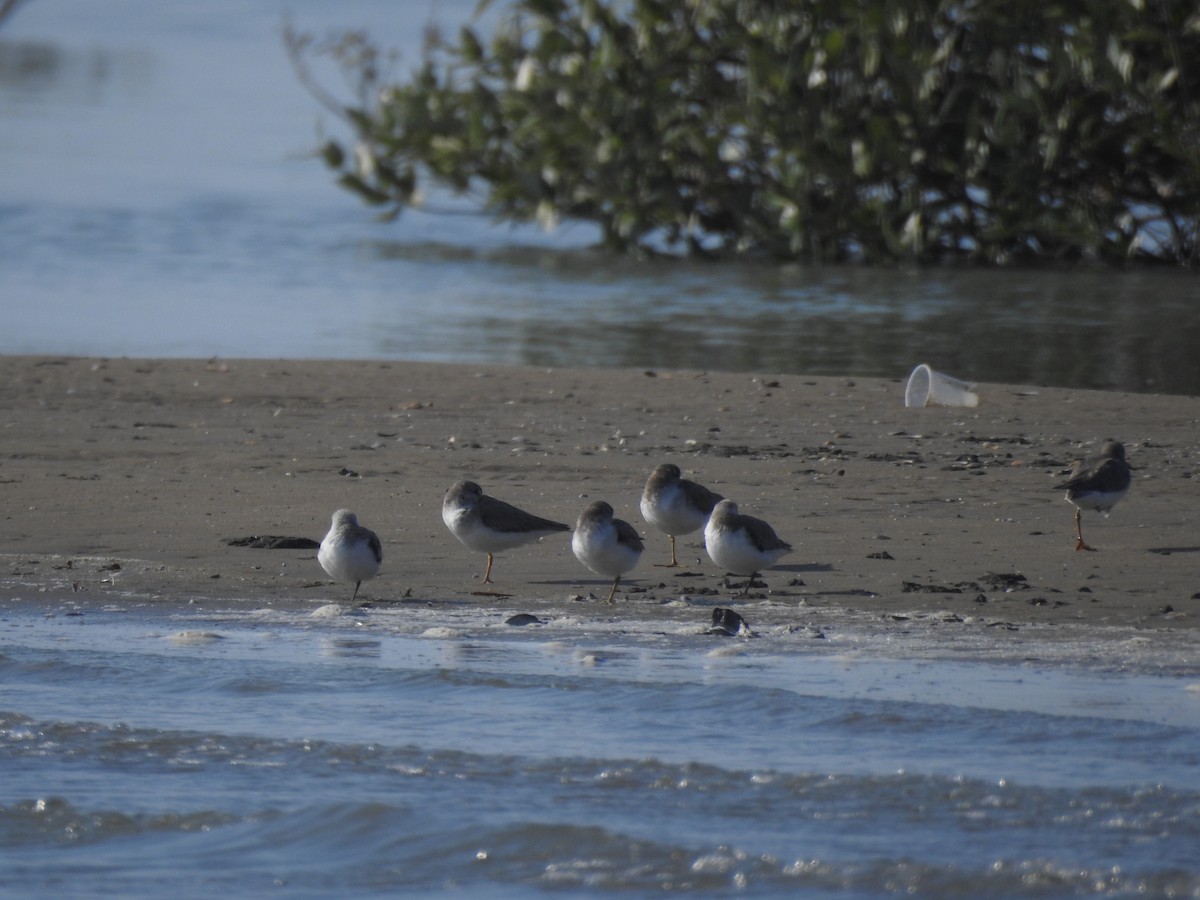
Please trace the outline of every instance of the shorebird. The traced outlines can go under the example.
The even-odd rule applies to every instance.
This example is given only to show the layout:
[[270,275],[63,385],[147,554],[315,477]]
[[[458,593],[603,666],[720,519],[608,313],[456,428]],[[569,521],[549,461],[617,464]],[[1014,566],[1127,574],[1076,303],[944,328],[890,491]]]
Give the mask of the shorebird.
[[750,516],[738,514],[737,503],[723,498],[715,507],[705,528],[705,544],[707,552],[714,563],[735,575],[749,575],[743,595],[748,594],[755,577],[761,570],[768,568],[792,549],[791,545],[781,540],[767,522]]
[[332,516],[331,528],[320,544],[317,556],[319,563],[328,575],[338,581],[353,582],[355,586],[351,601],[355,600],[361,583],[374,577],[378,574],[382,560],[382,552],[380,540],[375,532],[358,524],[355,514],[347,509],[339,509]]
[[1098,456],[1083,460],[1074,466],[1067,481],[1056,487],[1066,490],[1066,499],[1075,506],[1076,550],[1086,550],[1091,551],[1095,549],[1084,542],[1081,530],[1081,514],[1084,509],[1097,510],[1107,517],[1111,509],[1127,494],[1131,481],[1131,468],[1126,461],[1125,450],[1121,443],[1109,440],[1103,446]]
[[621,576],[635,567],[640,558],[644,545],[636,531],[627,521],[614,518],[613,508],[607,502],[598,501],[589,505],[580,515],[577,521],[572,539],[572,549],[575,555],[588,569],[597,574],[614,579],[607,601],[612,602]]
[[571,530],[568,525],[541,518],[495,498],[485,495],[479,485],[470,481],[459,481],[445,492],[442,509],[443,521],[452,533],[468,548],[488,554],[483,583],[490,584],[494,553],[516,547],[554,533]]
[[681,478],[680,467],[666,462],[656,467],[646,483],[640,502],[640,508],[643,518],[649,523],[669,536],[671,548],[671,561],[667,564],[658,564],[670,567],[679,567],[676,555],[676,537],[690,533],[704,527],[715,505],[722,500],[722,496],[695,482]]

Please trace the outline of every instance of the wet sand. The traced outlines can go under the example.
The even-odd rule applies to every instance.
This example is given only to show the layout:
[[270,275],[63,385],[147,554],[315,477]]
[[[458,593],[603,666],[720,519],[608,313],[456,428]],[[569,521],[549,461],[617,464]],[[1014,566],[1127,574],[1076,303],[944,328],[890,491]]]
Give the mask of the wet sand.
[[[331,584],[310,549],[261,549],[229,545],[246,536],[323,537],[334,509],[349,506],[384,542],[383,573],[361,591],[369,602],[615,617],[673,605],[694,616],[716,605],[753,608],[756,619],[802,627],[848,614],[890,630],[918,620],[996,635],[1080,625],[1177,637],[1200,624],[1200,403],[1194,398],[982,384],[978,409],[904,409],[902,381],[673,371],[575,370],[386,362],[157,360],[3,357],[3,450],[0,454],[5,540],[0,552],[0,586],[6,601],[284,603],[316,604],[348,600],[351,587]],[[497,556],[491,587],[479,584],[486,559],[459,544],[440,521],[444,489],[460,478],[476,479],[488,493],[569,524],[590,501],[605,499],[644,535],[647,550],[610,605],[602,603],[609,583],[582,568],[564,535]],[[680,538],[681,569],[667,569],[668,538],[641,520],[637,501],[650,470],[666,461],[767,521],[795,548],[741,601],[742,578],[725,578],[704,554],[700,532]],[[1074,550],[1073,509],[1056,488],[1073,459],[1092,453],[1109,437],[1123,441],[1135,470],[1133,488],[1108,519],[1084,513],[1084,536],[1097,552]]]

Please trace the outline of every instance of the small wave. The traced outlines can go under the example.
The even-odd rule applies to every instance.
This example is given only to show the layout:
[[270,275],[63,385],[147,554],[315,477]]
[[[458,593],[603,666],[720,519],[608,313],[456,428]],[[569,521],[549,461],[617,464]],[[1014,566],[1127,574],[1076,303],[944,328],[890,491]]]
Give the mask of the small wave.
[[[282,870],[285,881],[385,891],[458,886],[647,892],[750,890],[930,894],[952,896],[1196,892],[1200,882],[1191,857],[1200,837],[1200,791],[1162,785],[1072,789],[906,772],[885,773],[780,772],[731,758],[728,765],[593,756],[543,757],[481,751],[200,733],[86,723],[45,722],[11,711],[0,715],[0,756],[12,763],[34,759],[38,768],[81,760],[108,779],[169,774],[175,784],[162,810],[88,805],[68,795],[27,798],[0,807],[0,845],[30,849],[102,844],[126,838],[119,852],[162,859],[164,835],[209,834],[181,864],[212,873],[209,886],[224,878],[217,862],[238,854],[237,872],[250,883]],[[1066,862],[1096,860],[1095,846],[1113,847],[1118,869]],[[181,770],[206,773],[191,795],[176,778]],[[1151,869],[1135,848],[1153,841],[1158,864]]]
[[[654,837],[654,822],[637,830],[544,817],[480,826],[467,815],[448,822],[444,810],[377,801],[305,804],[296,808],[238,815],[216,810],[139,814],[81,808],[57,796],[0,806],[0,846],[26,854],[38,847],[106,847],[103,868],[95,857],[58,857],[59,873],[75,868],[94,885],[136,876],[143,890],[166,889],[185,877],[208,888],[267,885],[378,892],[455,889],[486,892],[538,889],[560,891],[660,893],[725,892],[880,895],[907,894],[948,897],[1009,896],[1194,896],[1200,889],[1200,875],[1184,864],[1147,870],[1073,865],[1038,852],[1023,858],[1000,855],[949,861],[936,851],[914,855],[844,853],[853,840],[840,849],[796,835],[795,848],[817,848],[818,854],[781,852],[750,835],[735,843],[712,843],[700,837]],[[170,853],[170,866],[149,860]],[[796,824],[785,819],[777,824],[786,829]]]
[[201,630],[186,630],[172,633],[166,639],[172,643],[186,645],[198,645],[217,642],[223,640],[224,636],[216,632]]
[[9,806],[0,806],[0,846],[14,848],[41,845],[96,843],[116,838],[125,838],[149,833],[206,831],[240,821],[242,817],[214,810],[206,810],[184,813],[134,814],[113,810],[90,810],[80,809],[63,798],[51,797],[19,801]]

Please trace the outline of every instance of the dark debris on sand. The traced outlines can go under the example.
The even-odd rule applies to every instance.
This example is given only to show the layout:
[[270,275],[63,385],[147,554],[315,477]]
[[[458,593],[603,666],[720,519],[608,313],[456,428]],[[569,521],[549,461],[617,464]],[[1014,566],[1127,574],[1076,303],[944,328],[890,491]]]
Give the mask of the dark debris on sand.
[[289,536],[264,535],[228,539],[226,542],[228,546],[252,548],[257,549],[319,549],[320,542],[309,538]]

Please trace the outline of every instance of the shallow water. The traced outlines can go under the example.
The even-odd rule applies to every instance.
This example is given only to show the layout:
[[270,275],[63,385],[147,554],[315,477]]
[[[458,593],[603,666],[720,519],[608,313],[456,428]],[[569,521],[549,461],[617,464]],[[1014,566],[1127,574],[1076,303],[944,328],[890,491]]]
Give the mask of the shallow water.
[[11,600],[0,614],[0,843],[5,849],[0,888],[15,894],[161,896],[184,885],[251,895],[284,885],[289,895],[571,894],[691,892],[855,897],[910,892],[947,896],[1200,895],[1200,698],[1189,678],[1061,665],[851,656],[806,637],[804,647],[784,633],[748,640],[716,638],[649,614],[610,632],[581,615],[517,630],[487,607],[445,615],[398,608],[219,611],[57,605],[54,612]]
[[401,75],[418,57],[422,31],[431,22],[451,35],[471,14],[477,0],[430,0],[396,11],[391,4],[216,0],[199,5],[133,0],[118,7],[66,0],[23,4],[0,32],[0,288],[5,316],[0,352],[146,356],[376,358],[599,366],[665,367],[902,377],[919,361],[971,380],[1200,394],[1200,362],[1192,339],[1200,329],[1195,277],[1184,273],[896,271],[757,265],[718,266],[613,259],[590,251],[596,230],[578,225],[553,233],[493,226],[487,217],[435,194],[430,204],[456,208],[455,216],[417,211],[387,225],[338,188],[312,153],[321,130],[339,131],[288,68],[279,33],[285,16],[314,34],[363,26],[385,46],[402,48]]

